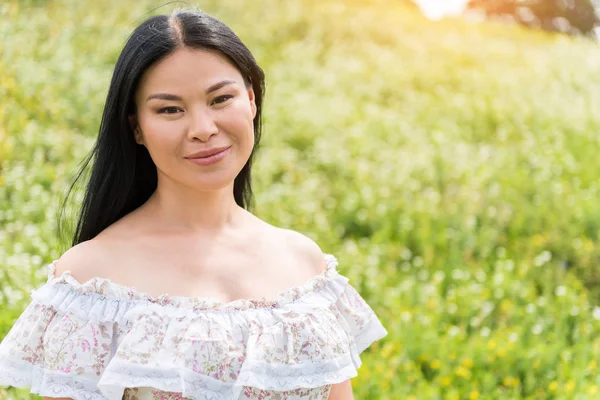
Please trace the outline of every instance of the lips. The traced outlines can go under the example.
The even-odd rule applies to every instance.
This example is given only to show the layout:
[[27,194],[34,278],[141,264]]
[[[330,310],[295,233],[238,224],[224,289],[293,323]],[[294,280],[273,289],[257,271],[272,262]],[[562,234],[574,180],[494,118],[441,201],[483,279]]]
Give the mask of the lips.
[[209,156],[201,157],[189,158],[185,158],[191,163],[202,166],[207,166],[212,165],[218,163],[225,158],[229,154],[231,147],[224,148],[224,150]]
[[226,150],[232,146],[225,146],[221,147],[217,147],[200,151],[192,154],[184,158],[191,159],[202,158],[206,158],[222,152]]

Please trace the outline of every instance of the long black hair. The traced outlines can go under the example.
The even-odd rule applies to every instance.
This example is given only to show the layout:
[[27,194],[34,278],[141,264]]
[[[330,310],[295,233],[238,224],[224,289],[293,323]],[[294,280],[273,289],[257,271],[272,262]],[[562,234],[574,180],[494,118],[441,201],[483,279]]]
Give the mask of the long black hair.
[[[132,32],[117,60],[108,92],[96,143],[84,160],[64,200],[61,215],[77,181],[81,178],[93,158],[93,163],[81,206],[72,242],[73,246],[93,238],[110,225],[146,202],[157,186],[157,174],[156,167],[145,146],[138,146],[128,117],[136,112],[135,93],[142,75],[149,67],[181,47],[216,51],[227,57],[240,72],[247,87],[252,86],[255,95],[256,113],[254,120],[254,147],[248,160],[234,181],[234,197],[237,204],[247,210],[253,206],[253,197],[251,185],[251,164],[260,140],[262,124],[261,109],[265,89],[264,74],[249,50],[232,30],[219,20],[199,10],[186,10],[178,9],[167,15],[156,15],[145,20]],[[58,232],[61,236],[61,222],[59,217]]]

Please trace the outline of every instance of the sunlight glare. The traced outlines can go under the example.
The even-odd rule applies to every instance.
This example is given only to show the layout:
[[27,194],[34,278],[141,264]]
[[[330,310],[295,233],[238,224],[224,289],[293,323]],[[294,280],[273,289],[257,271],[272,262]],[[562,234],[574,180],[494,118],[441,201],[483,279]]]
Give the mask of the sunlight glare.
[[434,20],[438,20],[446,16],[457,16],[462,14],[466,7],[468,0],[414,0],[416,4],[420,7],[424,15],[428,18]]

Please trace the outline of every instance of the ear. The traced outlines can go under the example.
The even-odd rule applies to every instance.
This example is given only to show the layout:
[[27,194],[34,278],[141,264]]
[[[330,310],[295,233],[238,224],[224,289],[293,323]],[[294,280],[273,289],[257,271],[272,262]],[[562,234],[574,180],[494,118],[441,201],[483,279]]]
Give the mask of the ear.
[[256,116],[257,112],[257,107],[255,101],[255,95],[252,86],[251,86],[247,88],[248,94],[248,95],[251,105],[252,113],[253,117],[252,115],[253,120]]
[[143,136],[139,127],[138,120],[137,122],[137,117],[135,114],[131,114],[130,116],[129,114],[129,121],[131,128],[134,133],[134,137],[137,144],[143,145],[144,143]]

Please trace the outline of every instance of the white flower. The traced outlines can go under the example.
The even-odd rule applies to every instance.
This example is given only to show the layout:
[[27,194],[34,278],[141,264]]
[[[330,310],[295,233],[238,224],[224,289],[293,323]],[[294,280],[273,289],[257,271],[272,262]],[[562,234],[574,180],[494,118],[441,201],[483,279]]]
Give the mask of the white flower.
[[440,282],[444,280],[445,276],[445,273],[442,271],[436,271],[433,276],[433,277],[436,282]]
[[402,321],[407,322],[411,320],[412,318],[412,314],[410,312],[406,312],[406,311],[402,313],[401,317]]
[[475,273],[475,278],[480,282],[484,282],[487,277],[486,273],[482,270],[477,270]]
[[448,330],[448,334],[451,336],[455,336],[460,333],[460,328],[457,327],[457,326],[453,326]]
[[486,316],[490,314],[493,311],[494,307],[493,303],[487,301],[483,303],[482,309],[482,313]]
[[547,304],[546,298],[542,296],[538,298],[538,306],[543,307]]
[[404,260],[410,260],[412,257],[412,252],[407,248],[403,248],[401,251],[401,258]]
[[454,269],[452,272],[452,278],[455,280],[461,280],[465,278],[465,274],[462,270],[458,269]]
[[493,278],[494,284],[499,285],[503,283],[504,279],[504,275],[500,272],[499,272],[495,274]]
[[534,258],[534,262],[535,266],[539,266],[538,267],[543,265],[552,259],[552,254],[548,251],[544,251]]
[[571,309],[570,313],[572,316],[576,316],[579,315],[579,308],[577,306],[573,306]]

